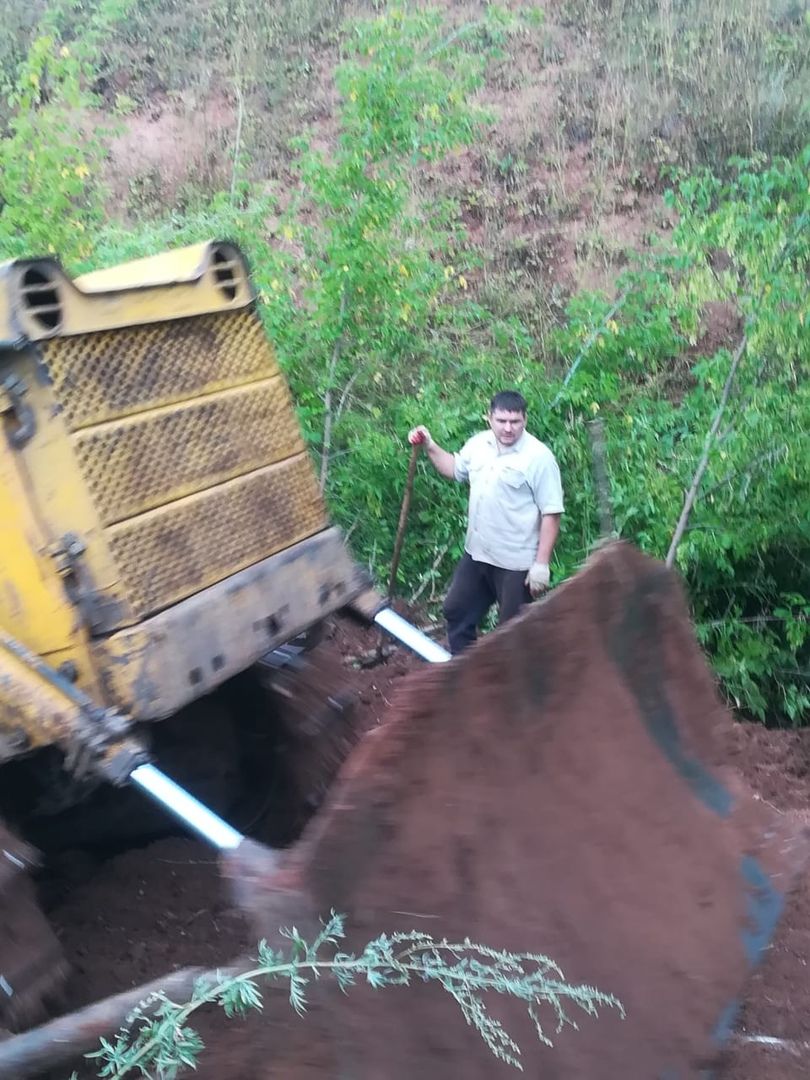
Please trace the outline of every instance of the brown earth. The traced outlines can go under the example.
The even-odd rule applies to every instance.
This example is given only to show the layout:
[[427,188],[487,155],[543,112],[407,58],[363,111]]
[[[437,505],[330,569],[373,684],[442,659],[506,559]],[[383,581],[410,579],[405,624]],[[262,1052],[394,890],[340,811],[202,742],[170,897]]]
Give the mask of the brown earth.
[[[173,838],[96,863],[85,855],[65,856],[49,883],[51,914],[74,969],[70,1004],[77,1005],[184,965],[224,962],[251,945],[254,934],[230,909],[210,851],[191,841]],[[398,990],[338,1005],[338,1036],[326,1007],[319,1003],[301,1020],[271,999],[265,1016],[227,1023],[218,1016],[202,1018],[201,1029],[209,1046],[196,1075],[206,1080],[227,1076],[260,1079],[280,1075],[320,1078],[348,1074],[344,1035],[363,1052],[364,1071],[355,1060],[352,1076],[449,1075],[506,1076],[507,1068],[477,1053],[476,1037],[426,989],[412,989],[407,1015],[420,1018],[424,1055],[443,1063],[438,1074],[411,1056],[396,1021],[405,1000]],[[458,916],[458,930],[502,946],[526,947],[513,930],[544,885],[525,881],[523,866],[536,825],[523,812],[512,848],[503,849],[503,838],[491,848],[504,871],[496,892],[453,892],[465,874],[477,874],[472,847],[447,868],[425,867],[423,878],[370,858],[372,898],[390,885],[401,900],[395,907],[412,913],[405,917],[371,899],[351,929],[360,938],[405,924],[443,933],[449,911]],[[737,1041],[712,1074],[721,1080],[806,1076],[810,1038],[810,995],[805,965],[810,951],[810,882],[806,874],[797,884],[774,941],[749,981],[737,1029],[740,1036],[764,1036],[791,1041],[768,1045]],[[721,726],[716,754],[745,777],[771,812],[783,818],[810,816],[810,736],[804,733],[770,732],[756,725]],[[361,699],[355,718],[359,728],[376,727],[388,712],[401,740],[409,736],[402,724],[423,726],[415,735],[425,746],[423,783],[441,754],[442,730],[432,730],[424,702],[437,670],[422,672],[412,686],[421,691],[407,708],[388,708],[404,674],[419,664],[398,651],[383,666],[350,672]],[[406,831],[418,848],[429,847],[444,828],[471,840],[497,812],[497,804],[478,799],[447,809],[443,819],[420,820],[418,777],[410,754],[411,774],[402,781],[401,797],[411,791]],[[645,997],[655,995],[655,973],[641,972],[629,952],[626,968],[636,978],[619,987],[596,934],[582,961],[570,963],[580,947],[548,949],[572,977],[620,991],[625,1002],[643,1010]],[[611,1045],[621,1029],[607,1013],[598,1021],[584,1019],[580,1033],[543,1059],[543,1076],[597,1076],[577,1065],[576,1049],[609,1025]],[[603,822],[593,819],[568,839],[579,854],[596,841],[589,888],[602,890],[604,903],[615,912],[618,896],[596,871],[612,854],[604,850]],[[608,746],[598,741],[592,752],[603,765],[601,804],[608,818],[612,801],[626,808],[634,798],[604,752]],[[352,657],[375,648],[377,637],[341,623],[325,648],[335,656]],[[385,754],[386,739],[374,738],[360,754],[367,762],[352,771],[367,778],[353,793],[368,797]],[[670,932],[689,951],[690,933],[681,912],[701,867],[687,866],[680,906],[672,909]],[[316,897],[320,867],[332,844],[346,848],[339,821],[326,826],[310,868]],[[504,933],[480,935],[481,909],[494,907]],[[503,752],[485,754],[487,771],[515,770],[520,766]],[[652,1077],[659,1073],[615,1063],[599,1076]],[[576,901],[569,912],[555,911],[558,929],[571,918],[561,942],[578,926]],[[494,682],[506,659],[488,642],[488,667]],[[449,759],[460,775],[474,779],[474,756]],[[398,790],[398,777],[383,770],[375,781],[386,789]],[[552,802],[551,832],[566,831],[566,822]],[[659,859],[650,851],[651,864],[660,874],[673,859],[672,850]],[[640,922],[635,914],[632,931],[646,941],[653,924]],[[567,876],[565,848],[551,868],[555,877]],[[561,767],[550,769],[550,791],[558,791],[565,771]],[[357,868],[340,879],[351,903]],[[634,824],[627,833],[627,845],[636,844],[645,830]],[[532,1036],[517,1025],[520,1043],[532,1051]],[[707,842],[707,858],[719,857],[723,848]],[[653,783],[658,795],[668,782],[662,772]],[[463,715],[477,725],[474,702]],[[517,853],[520,870],[507,869]],[[569,767],[586,768],[586,763],[568,760]],[[723,936],[723,927],[715,921],[712,932]],[[367,1029],[378,1033],[363,1046]],[[670,836],[676,844],[680,826]]]

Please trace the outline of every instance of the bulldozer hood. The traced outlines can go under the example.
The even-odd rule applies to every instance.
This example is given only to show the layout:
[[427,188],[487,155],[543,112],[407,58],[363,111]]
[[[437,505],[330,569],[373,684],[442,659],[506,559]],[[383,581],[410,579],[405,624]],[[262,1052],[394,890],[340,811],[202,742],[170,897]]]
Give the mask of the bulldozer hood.
[[[209,241],[70,278],[56,258],[48,257],[12,260],[0,263],[0,348],[13,348],[59,335],[76,335],[147,323],[242,308],[256,299],[245,257],[236,245],[226,241]],[[166,290],[172,290],[172,304],[166,305]]]

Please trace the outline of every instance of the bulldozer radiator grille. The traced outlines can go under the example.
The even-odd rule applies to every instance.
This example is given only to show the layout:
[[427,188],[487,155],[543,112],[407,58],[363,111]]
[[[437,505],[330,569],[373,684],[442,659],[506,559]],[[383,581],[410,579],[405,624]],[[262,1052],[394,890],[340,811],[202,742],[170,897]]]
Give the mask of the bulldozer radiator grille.
[[304,449],[284,383],[278,377],[186,403],[81,431],[73,438],[79,460],[105,526],[112,524],[278,460]]
[[214,314],[70,337],[56,337],[43,344],[44,361],[71,431],[264,378],[277,370],[260,322],[250,311]]
[[251,311],[208,315],[73,337],[56,337],[43,345],[43,356],[77,461],[90,493],[125,596],[135,617],[142,618],[168,606],[325,528],[328,523],[320,492],[299,431],[290,397],[258,318]]
[[109,528],[108,534],[112,552],[126,582],[128,598],[138,612],[147,613],[175,602],[218,581],[228,575],[307,537],[327,525],[308,457],[301,455]]

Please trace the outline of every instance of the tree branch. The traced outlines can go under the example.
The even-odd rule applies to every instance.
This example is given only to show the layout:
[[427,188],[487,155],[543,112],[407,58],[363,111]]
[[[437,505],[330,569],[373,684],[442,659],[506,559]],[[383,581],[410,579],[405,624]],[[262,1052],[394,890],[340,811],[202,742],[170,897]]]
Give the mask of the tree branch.
[[[731,470],[721,479],[703,493],[703,498],[705,499],[743,474],[750,478],[757,469],[766,464],[771,463],[785,453],[788,448],[787,444],[783,444],[777,448],[766,451],[750,460],[744,467]],[[722,434],[716,441],[722,441]]]
[[425,590],[432,577],[437,571],[440,565],[448,551],[450,546],[448,542],[443,545],[439,551],[430,569],[420,576],[418,587],[410,598],[409,603],[414,604],[418,601]]
[[667,567],[673,566],[678,546],[686,530],[691,512],[697,497],[700,486],[709,461],[712,449],[736,376],[737,371],[748,344],[748,337],[745,333],[739,343],[732,358],[732,362],[713,421],[705,439],[703,453],[693,477],[691,485],[685,496],[683,507],[665,560]]
[[346,405],[352,389],[360,373],[360,368],[357,368],[353,373],[347,382],[341,393],[335,413],[334,424],[335,428],[339,423]]
[[601,332],[626,301],[628,293],[624,292],[617,300],[598,325],[592,331],[583,345],[578,355],[565,377],[561,388],[549,406],[551,410],[557,405],[562,396],[563,392],[570,382],[584,358]]
[[604,421],[601,417],[586,423],[591,447],[594,482],[596,491],[600,525],[600,537],[604,539],[615,534],[615,526],[610,491],[610,483],[607,470]]
[[236,189],[241,153],[241,146],[244,110],[244,104],[241,86],[237,79],[234,84],[238,107],[237,124],[234,151],[230,195],[230,201],[233,206],[235,202]]

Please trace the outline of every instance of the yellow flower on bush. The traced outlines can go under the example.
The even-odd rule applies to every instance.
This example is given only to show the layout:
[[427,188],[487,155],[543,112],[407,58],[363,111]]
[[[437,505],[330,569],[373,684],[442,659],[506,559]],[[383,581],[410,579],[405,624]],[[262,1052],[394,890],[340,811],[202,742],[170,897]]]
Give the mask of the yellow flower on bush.
[[607,323],[607,327],[614,335],[618,334],[619,330],[617,322],[613,319],[609,319]]
[[82,163],[74,167],[74,172],[77,177],[81,179],[84,179],[89,176],[90,172],[89,168],[86,164]]
[[459,287],[464,290],[466,290],[468,286],[467,280],[463,275],[459,275],[458,279],[457,279]]

